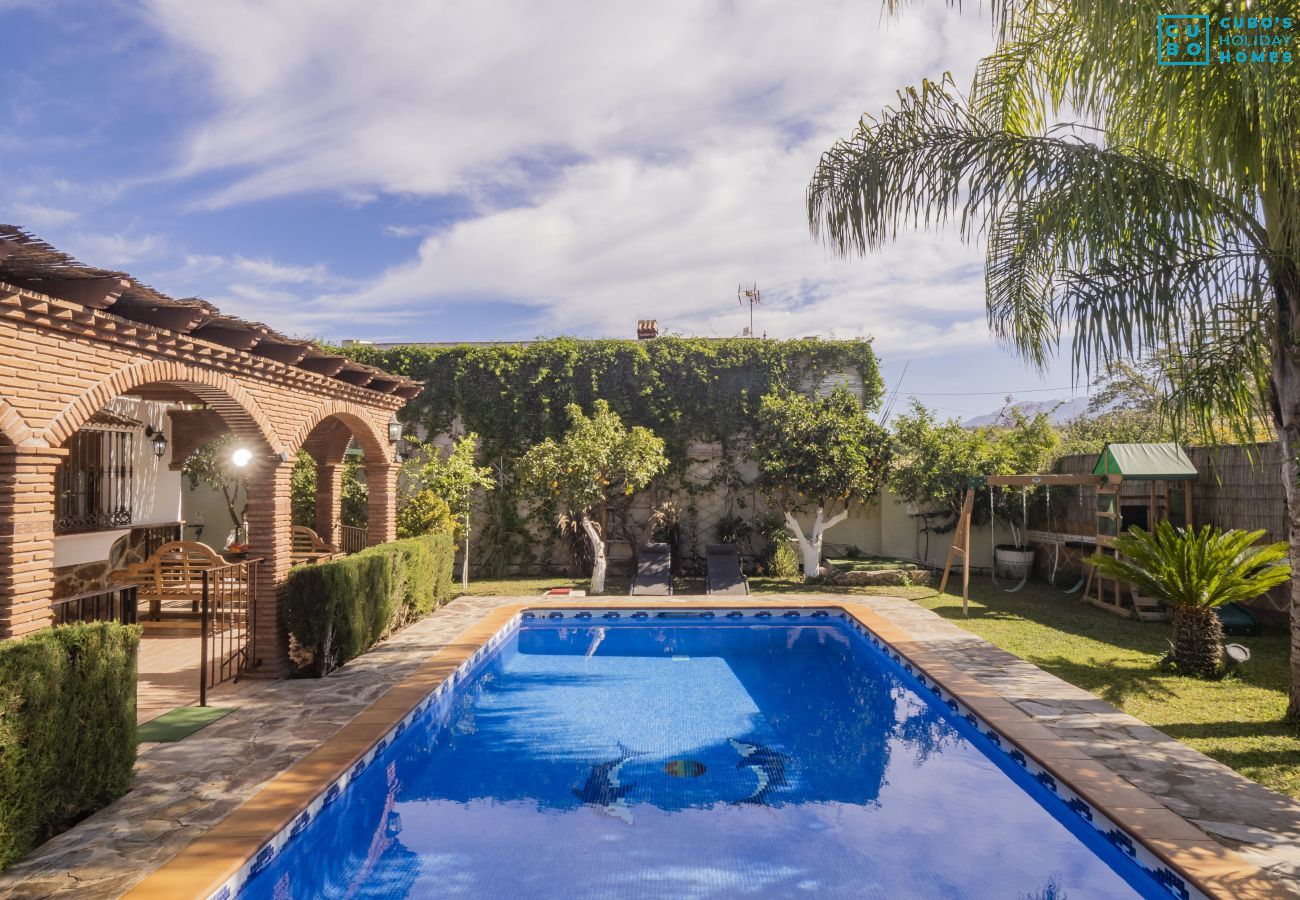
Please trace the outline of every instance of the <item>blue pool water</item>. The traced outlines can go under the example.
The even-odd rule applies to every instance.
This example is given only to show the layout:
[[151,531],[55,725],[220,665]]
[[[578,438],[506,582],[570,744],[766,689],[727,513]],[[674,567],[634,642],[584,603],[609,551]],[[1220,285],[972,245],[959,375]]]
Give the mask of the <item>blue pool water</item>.
[[813,623],[600,619],[587,622],[527,620],[441,702],[415,720],[240,891],[243,898],[381,897],[655,897],[851,897],[1034,900],[1169,896],[1146,872],[1093,830],[847,624],[832,618]]

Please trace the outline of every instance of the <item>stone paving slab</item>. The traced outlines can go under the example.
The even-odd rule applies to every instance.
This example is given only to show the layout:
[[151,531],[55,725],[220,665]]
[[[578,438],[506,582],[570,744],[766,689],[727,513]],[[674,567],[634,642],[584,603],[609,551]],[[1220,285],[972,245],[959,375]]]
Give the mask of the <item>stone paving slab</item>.
[[991,644],[926,609],[901,598],[872,597],[871,606],[879,614],[907,629],[914,637],[934,645],[950,662],[992,688],[1063,739],[1069,740],[1135,786],[1149,794],[1279,881],[1279,897],[1288,889],[1300,897],[1300,802],[1268,789],[1100,699]]
[[[180,742],[143,748],[136,769],[136,786],[128,795],[41,847],[0,876],[1,898],[67,897],[102,898],[119,896],[240,806],[264,784],[311,751],[450,640],[500,604],[520,602],[518,597],[458,599],[325,679],[250,683],[237,711]],[[1262,787],[1095,697],[986,642],[920,606],[900,598],[800,595],[800,599],[864,603],[1045,726],[1276,878],[1279,896],[1300,896],[1300,803]],[[753,601],[781,603],[781,596],[755,596]],[[709,602],[707,597],[678,597],[674,601]]]

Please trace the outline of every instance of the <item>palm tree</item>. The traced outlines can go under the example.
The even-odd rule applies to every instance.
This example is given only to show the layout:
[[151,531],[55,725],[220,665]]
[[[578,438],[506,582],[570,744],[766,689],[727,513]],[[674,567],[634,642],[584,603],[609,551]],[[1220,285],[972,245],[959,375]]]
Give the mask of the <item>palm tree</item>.
[[1095,555],[1090,561],[1101,573],[1128,583],[1141,592],[1158,598],[1174,609],[1174,662],[1181,673],[1206,678],[1215,674],[1222,659],[1222,626],[1214,608],[1224,604],[1252,599],[1289,580],[1291,571],[1285,542],[1256,546],[1267,532],[1231,530],[1222,533],[1208,525],[1199,529],[1175,529],[1169,522],[1161,522],[1151,534],[1135,526],[1114,541],[1117,556]]
[[[1300,558],[1300,146],[1293,135],[1300,120],[1300,64],[1217,62],[1207,66],[1158,66],[1157,16],[1167,11],[1161,0],[990,0],[998,46],[980,65],[968,96],[959,92],[949,77],[900,92],[898,102],[825,153],[808,188],[810,228],[841,254],[862,254],[892,239],[900,227],[957,225],[964,240],[987,240],[986,303],[990,326],[999,339],[1041,368],[1066,341],[1078,374],[1169,347],[1172,390],[1168,411],[1180,428],[1208,433],[1224,422],[1247,440],[1262,417],[1272,417],[1284,452],[1291,549]],[[1293,15],[1280,0],[1210,2],[1212,23],[1226,16]],[[1292,580],[1292,683],[1288,717],[1300,718],[1300,581]],[[1074,125],[1053,124],[1063,114],[1079,118]],[[885,0],[891,11],[903,0]]]

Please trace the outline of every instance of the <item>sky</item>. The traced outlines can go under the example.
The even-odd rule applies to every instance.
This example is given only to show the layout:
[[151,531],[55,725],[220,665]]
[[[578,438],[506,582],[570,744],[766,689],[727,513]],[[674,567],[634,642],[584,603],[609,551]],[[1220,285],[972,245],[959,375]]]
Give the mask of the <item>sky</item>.
[[202,296],[226,311],[301,337],[394,341],[514,340],[556,335],[634,337],[637,319],[655,318],[667,334],[738,336],[750,320],[735,298],[739,282],[757,281],[762,293],[753,329],[770,337],[873,337],[888,387],[958,419],[996,409],[1007,393],[1028,401],[1076,395],[1068,362],[1038,374],[990,339],[983,309],[983,252],[948,233],[912,232],[867,257],[840,258],[809,236],[804,192],[821,154],[909,85],[950,72],[963,84],[993,43],[988,18],[931,1],[885,17],[880,0],[684,0],[673,2],[446,0],[138,0],[0,0],[0,34],[6,35],[0,98],[0,220],[22,226],[90,265],[122,269],[172,296]]

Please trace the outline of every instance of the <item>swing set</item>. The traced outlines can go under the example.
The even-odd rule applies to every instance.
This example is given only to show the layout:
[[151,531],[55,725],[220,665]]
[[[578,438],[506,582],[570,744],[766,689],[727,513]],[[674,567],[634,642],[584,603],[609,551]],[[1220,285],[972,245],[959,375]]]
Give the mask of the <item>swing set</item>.
[[[990,510],[990,534],[991,548],[996,556],[996,504],[994,488],[1000,492],[1008,488],[1019,486],[1021,490],[1022,521],[1019,534],[1028,537],[1028,492],[1031,487],[1047,487],[1048,520],[1050,526],[1050,488],[1056,486],[1099,486],[1105,481],[1105,477],[1096,475],[1042,474],[1038,475],[996,475],[969,479],[940,586],[940,593],[944,592],[956,556],[961,558],[963,616],[968,616],[970,564],[969,560],[971,523],[976,491],[983,486],[989,486]],[[1017,584],[1007,589],[998,582],[995,568],[992,577],[995,585],[1009,593],[1017,592],[1027,584],[1032,564]],[[1055,551],[1050,580],[1054,587],[1060,560],[1062,540],[1054,539]],[[1085,585],[1081,578],[1079,582],[1064,592],[1073,593]],[[1081,508],[1083,503],[1083,493],[1081,489],[1079,493]]]
[[[939,591],[944,592],[956,556],[962,561],[963,615],[968,615],[970,531],[976,490],[987,485],[990,490],[990,540],[996,557],[995,508],[994,488],[1000,491],[1019,486],[1022,494],[1021,534],[1029,541],[1027,492],[1034,487],[1044,487],[1048,532],[1036,532],[1033,543],[1054,545],[1049,583],[1069,594],[1082,590],[1082,599],[1109,612],[1146,619],[1164,617],[1155,600],[1134,595],[1132,611],[1123,605],[1123,590],[1119,581],[1102,577],[1090,564],[1084,563],[1085,575],[1067,589],[1056,583],[1062,557],[1081,545],[1095,544],[1097,554],[1115,555],[1114,539],[1124,532],[1125,516],[1136,521],[1129,522],[1148,528],[1163,520],[1180,527],[1192,525],[1193,513],[1191,482],[1199,475],[1181,447],[1174,443],[1154,444],[1106,444],[1090,474],[1003,475],[969,479]],[[1052,530],[1051,487],[1077,486],[1081,513],[1085,510],[1084,487],[1096,488],[1094,535],[1064,535]],[[1016,585],[1007,588],[997,581],[996,566],[992,578],[996,586],[1009,593],[1025,587],[1032,565]],[[1121,487],[1127,482],[1142,482],[1147,488],[1145,492],[1129,491],[1121,498]]]

